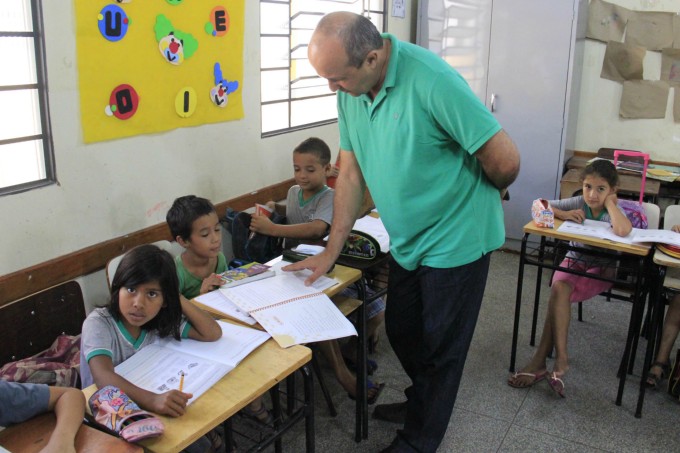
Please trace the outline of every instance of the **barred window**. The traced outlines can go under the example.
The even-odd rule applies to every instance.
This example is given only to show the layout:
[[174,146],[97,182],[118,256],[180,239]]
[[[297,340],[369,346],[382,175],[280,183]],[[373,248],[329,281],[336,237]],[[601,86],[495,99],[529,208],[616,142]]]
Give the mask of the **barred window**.
[[3,5],[0,11],[0,53],[3,57],[3,67],[0,71],[0,152],[0,195],[19,192],[56,182],[49,119],[41,4],[39,0],[2,0]]
[[301,129],[337,122],[336,94],[331,92],[325,79],[318,77],[307,58],[307,47],[312,34],[319,20],[326,14],[337,11],[348,11],[363,15],[369,18],[382,33],[384,29],[385,0],[260,0],[261,96],[261,131],[263,137],[275,135]]

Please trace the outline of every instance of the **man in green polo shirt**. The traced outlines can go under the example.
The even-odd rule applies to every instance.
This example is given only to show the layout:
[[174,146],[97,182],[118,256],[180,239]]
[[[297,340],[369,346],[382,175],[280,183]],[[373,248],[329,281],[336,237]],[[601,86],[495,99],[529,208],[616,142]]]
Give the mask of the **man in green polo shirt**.
[[364,192],[368,186],[391,240],[391,260],[385,326],[390,343],[413,384],[405,391],[408,402],[382,406],[382,413],[405,414],[404,427],[385,451],[412,452],[434,452],[446,433],[483,296],[491,251],[500,247],[505,239],[501,195],[517,176],[520,158],[516,147],[484,105],[477,99],[461,76],[434,53],[386,34],[381,35],[367,17],[343,12],[326,15],[319,23],[311,39],[308,52],[310,63],[337,94],[342,169],[336,183],[334,218],[327,247],[321,254],[285,268],[291,270],[306,268],[314,270],[309,283],[327,271],[335,261],[356,218]]

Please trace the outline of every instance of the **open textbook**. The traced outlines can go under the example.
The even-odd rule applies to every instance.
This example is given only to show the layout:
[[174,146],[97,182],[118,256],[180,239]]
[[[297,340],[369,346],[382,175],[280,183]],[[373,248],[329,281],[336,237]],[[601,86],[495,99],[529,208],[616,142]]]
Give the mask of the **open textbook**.
[[179,389],[180,379],[183,373],[183,387],[182,391],[193,394],[190,404],[233,369],[249,354],[268,339],[270,335],[265,332],[220,321],[217,321],[223,332],[222,337],[214,342],[202,342],[190,339],[177,340],[165,338],[143,348],[127,360],[115,367],[115,371],[133,384],[150,392],[161,394],[173,389]]
[[202,308],[219,316],[230,318],[244,323],[250,325],[254,325],[257,321],[246,312],[242,310],[227,297],[223,292],[218,289],[196,297],[194,300],[200,304]]
[[[225,292],[225,288],[221,288],[196,297],[194,301],[198,303],[202,308],[218,316],[230,318],[249,325],[253,325],[257,323],[256,319],[250,316],[248,312],[242,309],[236,304],[232,300],[229,295]],[[293,272],[285,272],[280,268],[290,263],[283,261],[279,257],[266,265],[269,266],[268,277],[277,274],[288,274],[295,277],[302,283],[312,272],[308,270],[304,270]],[[333,286],[338,283],[335,279],[325,276],[321,276],[316,280],[312,286],[317,292],[322,291]]]
[[280,346],[285,348],[297,344],[314,342],[357,335],[355,328],[337,308],[321,288],[313,286],[305,286],[303,277],[297,273],[283,272],[274,277],[262,280],[246,285],[220,290],[228,298],[240,308],[255,318]]
[[563,222],[558,231],[567,233],[604,239],[627,244],[636,244],[653,242],[680,246],[680,234],[669,230],[653,229],[641,229],[633,228],[631,232],[625,237],[619,236],[614,233],[611,226],[608,222],[604,222],[591,220],[585,220],[583,224],[570,221]]

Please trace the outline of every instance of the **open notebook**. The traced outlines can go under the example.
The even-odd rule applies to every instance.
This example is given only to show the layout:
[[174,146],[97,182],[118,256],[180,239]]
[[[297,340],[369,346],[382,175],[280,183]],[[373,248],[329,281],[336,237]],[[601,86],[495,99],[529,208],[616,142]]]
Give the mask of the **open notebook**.
[[357,335],[355,328],[339,310],[322,290],[313,286],[305,286],[303,277],[297,273],[283,272],[273,277],[236,287],[219,290],[243,311],[249,313],[272,337],[283,348],[298,344],[314,342]]
[[607,222],[589,220],[585,220],[583,224],[570,221],[564,221],[557,231],[573,234],[598,238],[628,244],[660,243],[665,244],[670,244],[676,246],[680,246],[680,233],[676,233],[670,230],[660,229],[642,229],[634,228],[626,237],[618,236],[613,232],[611,225]]
[[179,387],[181,375],[184,374],[183,385],[183,392],[194,394],[189,404],[201,395],[233,369],[249,354],[268,339],[270,335],[261,331],[221,321],[217,321],[222,329],[223,336],[215,342],[202,342],[190,339],[179,341],[172,339],[162,339],[143,348],[127,360],[115,367],[115,372],[137,386],[151,392],[160,394]]

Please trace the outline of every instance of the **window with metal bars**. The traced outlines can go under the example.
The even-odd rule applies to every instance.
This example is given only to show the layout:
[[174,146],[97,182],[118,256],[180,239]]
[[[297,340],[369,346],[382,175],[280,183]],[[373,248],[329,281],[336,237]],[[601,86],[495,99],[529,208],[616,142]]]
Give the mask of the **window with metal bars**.
[[266,137],[306,128],[337,122],[336,94],[331,92],[326,81],[318,76],[307,59],[307,47],[312,34],[319,20],[326,14],[336,11],[349,11],[364,15],[370,19],[380,31],[384,30],[384,15],[386,0],[260,0],[261,98],[261,137]]
[[15,193],[50,184],[56,182],[50,127],[47,93],[47,83],[41,5],[40,0],[2,0],[0,11],[0,52],[3,62],[0,72],[0,195]]

